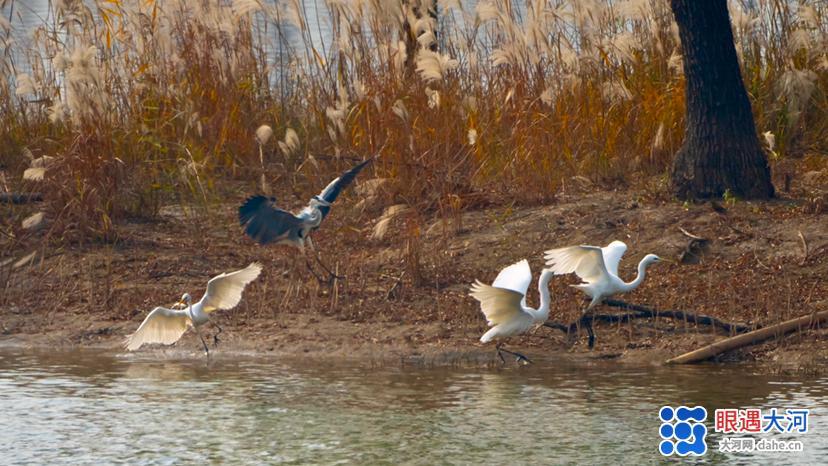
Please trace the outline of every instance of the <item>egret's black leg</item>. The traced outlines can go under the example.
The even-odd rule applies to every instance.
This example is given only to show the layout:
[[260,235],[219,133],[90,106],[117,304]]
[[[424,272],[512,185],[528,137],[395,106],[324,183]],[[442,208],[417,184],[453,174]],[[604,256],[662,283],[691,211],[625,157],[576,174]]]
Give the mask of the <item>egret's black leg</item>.
[[209,350],[207,345],[204,339],[200,333],[199,332],[199,337],[203,345],[203,347],[205,351],[206,356],[209,357]]
[[532,363],[532,362],[529,358],[522,354],[521,353],[515,352],[501,348],[498,350],[512,355],[516,357],[516,361],[518,362],[523,361],[527,363]]
[[592,323],[593,319],[591,314],[591,310],[587,310],[581,318],[581,322],[585,327],[587,331],[588,335],[588,348],[593,350],[595,342],[595,337],[594,332],[592,327]]
[[515,356],[517,362],[523,361],[527,363],[533,363],[530,359],[524,355],[520,353],[507,350],[502,347],[503,343],[501,342],[496,345],[497,354],[501,360],[502,364],[505,364],[505,359],[502,353],[506,353]]
[[497,354],[500,359],[502,364],[505,364],[505,359],[502,354],[501,349],[502,343],[498,343],[496,346],[496,348]]
[[594,349],[595,341],[595,337],[591,323],[591,321],[590,320],[587,324],[588,338],[588,347],[590,350]]
[[199,327],[195,325],[192,326],[194,330],[198,336],[202,344],[206,354],[208,358],[209,356],[209,350],[207,345],[202,335]]
[[220,340],[219,341],[219,336],[223,331],[222,327],[217,323],[214,322],[214,325],[218,328],[218,332],[213,336],[214,342],[214,349],[218,344]]

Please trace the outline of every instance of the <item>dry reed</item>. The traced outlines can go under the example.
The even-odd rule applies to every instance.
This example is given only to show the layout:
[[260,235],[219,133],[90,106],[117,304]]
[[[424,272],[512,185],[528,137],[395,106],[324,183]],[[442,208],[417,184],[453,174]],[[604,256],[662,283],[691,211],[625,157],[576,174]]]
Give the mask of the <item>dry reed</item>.
[[[551,199],[567,179],[582,175],[601,182],[633,182],[637,176],[664,173],[682,138],[683,82],[676,28],[666,2],[654,0],[484,0],[473,5],[455,0],[438,0],[434,16],[417,0],[319,0],[311,10],[298,0],[170,1],[137,0],[53,1],[42,25],[24,29],[15,13],[26,3],[6,0],[0,25],[0,157],[24,171],[24,153],[55,158],[38,172],[49,200],[49,219],[80,236],[110,237],[118,217],[154,214],[163,202],[193,200],[209,202],[218,180],[243,176],[254,190],[261,168],[271,180],[315,179],[298,187],[317,186],[316,175],[338,173],[351,159],[382,152],[376,164],[388,205],[405,204],[451,216],[459,209],[484,203],[535,202]],[[766,136],[774,159],[828,151],[828,7],[822,2],[760,0],[730,3],[737,48],[759,128]],[[268,127],[267,139],[253,132]]]

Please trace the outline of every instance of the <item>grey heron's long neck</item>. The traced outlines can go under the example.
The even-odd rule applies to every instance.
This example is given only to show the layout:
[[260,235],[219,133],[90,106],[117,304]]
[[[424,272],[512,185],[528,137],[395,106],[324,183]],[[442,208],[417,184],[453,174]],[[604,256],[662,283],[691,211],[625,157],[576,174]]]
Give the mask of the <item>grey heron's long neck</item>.
[[646,276],[646,269],[648,264],[642,259],[638,265],[637,277],[631,282],[625,282],[624,285],[625,289],[622,291],[630,291],[636,289],[644,280]]
[[547,270],[543,270],[538,282],[538,289],[540,296],[540,304],[535,319],[542,322],[547,320],[550,312],[551,298],[549,288],[549,283],[554,275],[553,271]]
[[317,227],[321,224],[323,217],[322,211],[320,210],[318,206],[313,206],[310,210],[308,218],[308,224],[313,228]]

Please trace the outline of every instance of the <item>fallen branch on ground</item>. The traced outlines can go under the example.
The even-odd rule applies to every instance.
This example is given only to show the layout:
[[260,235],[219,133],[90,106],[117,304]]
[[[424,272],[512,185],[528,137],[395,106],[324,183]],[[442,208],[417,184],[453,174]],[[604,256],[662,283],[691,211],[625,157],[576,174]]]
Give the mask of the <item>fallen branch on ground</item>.
[[587,322],[625,323],[633,319],[648,318],[667,318],[681,320],[691,323],[714,326],[720,328],[729,333],[743,333],[753,329],[745,325],[725,322],[710,316],[689,313],[684,311],[672,310],[657,310],[616,300],[605,300],[603,304],[614,307],[635,311],[631,313],[619,314],[591,314],[585,315],[577,321],[569,324],[565,324],[549,321],[545,322],[543,326],[557,329],[565,333],[576,332],[579,326]]
[[750,327],[742,324],[728,323],[707,315],[694,314],[683,311],[675,310],[655,310],[642,306],[615,300],[605,300],[604,304],[610,306],[635,311],[639,318],[653,317],[660,317],[684,320],[688,322],[719,327],[723,330],[730,333],[743,333],[754,329]]
[[26,203],[35,202],[41,202],[43,199],[41,193],[0,193],[0,203],[22,204]]
[[771,338],[779,338],[792,331],[815,326],[828,318],[828,310],[793,319],[771,326],[733,337],[728,338],[674,358],[667,360],[665,364],[684,364],[702,361],[713,357],[725,352],[756,344]]
[[598,314],[584,315],[579,320],[569,324],[565,324],[549,321],[545,322],[543,326],[557,329],[565,333],[572,333],[578,330],[578,327],[588,322],[624,323],[637,318],[646,318],[647,316],[636,313],[628,313],[624,314]]

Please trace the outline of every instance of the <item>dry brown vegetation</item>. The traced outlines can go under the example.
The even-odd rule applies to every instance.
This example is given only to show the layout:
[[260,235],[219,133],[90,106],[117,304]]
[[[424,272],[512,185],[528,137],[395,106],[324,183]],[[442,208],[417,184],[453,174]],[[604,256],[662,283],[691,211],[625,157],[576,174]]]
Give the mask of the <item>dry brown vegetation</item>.
[[[380,153],[375,175],[383,180],[381,194],[386,205],[405,204],[446,217],[471,206],[550,201],[573,174],[610,186],[665,172],[683,133],[683,84],[675,25],[666,3],[652,0],[528,1],[439,2],[436,18],[414,13],[425,10],[418,1],[376,0],[315,2],[319,11],[304,10],[300,1],[164,1],[115,0],[51,2],[48,16],[33,31],[16,21],[26,2],[3,0],[7,16],[0,21],[3,52],[0,62],[0,150],[9,189],[45,191],[56,236],[111,238],[119,218],[155,216],[164,203],[195,203],[204,208],[222,194],[227,179],[258,179],[261,170],[278,192],[309,193],[323,178],[342,169],[349,160]],[[767,131],[774,165],[787,158],[805,158],[812,169],[824,166],[828,131],[828,10],[823,2],[763,1],[730,3],[739,54],[760,132]],[[20,185],[20,175],[33,158],[52,157],[42,186]],[[253,131],[264,123],[275,130],[260,158]]]
[[[123,334],[148,306],[171,301],[183,286],[196,292],[213,273],[265,257],[268,272],[229,323],[260,322],[264,339],[281,348],[290,344],[291,324],[271,324],[292,318],[312,330],[343,322],[341,338],[392,340],[400,344],[473,342],[483,323],[465,293],[466,284],[522,257],[539,258],[542,248],[583,241],[597,244],[618,237],[631,244],[630,254],[681,247],[676,222],[696,233],[712,235],[723,249],[699,266],[666,267],[634,299],[750,323],[772,323],[813,309],[824,298],[826,182],[828,127],[828,13],[825,3],[770,0],[730,3],[739,56],[759,131],[765,133],[776,184],[786,200],[763,205],[723,199],[737,219],[727,219],[703,206],[681,206],[667,198],[664,174],[683,135],[683,84],[679,45],[667,2],[651,0],[532,1],[440,2],[437,20],[413,13],[418,3],[380,0],[318,2],[320,15],[303,10],[300,2],[98,0],[91,9],[78,0],[53,1],[48,18],[33,31],[22,28],[14,14],[24,2],[1,0],[8,15],[0,20],[0,191],[43,192],[45,203],[3,208],[0,253],[4,333],[34,332],[40,327],[74,329],[65,335],[77,343],[100,332]],[[323,228],[317,241],[330,256],[346,250],[339,267],[348,278],[335,287],[337,299],[295,275],[289,250],[256,248],[240,236],[232,212],[244,195],[264,188],[294,208],[354,160],[381,155]],[[578,314],[579,300],[560,284],[558,319],[569,322]],[[810,258],[798,266],[798,229],[810,244]],[[359,331],[359,324],[382,326],[381,337]],[[641,343],[639,325],[621,345]],[[320,42],[320,25],[329,28],[330,41]],[[777,244],[791,245],[784,255],[774,252]]]

